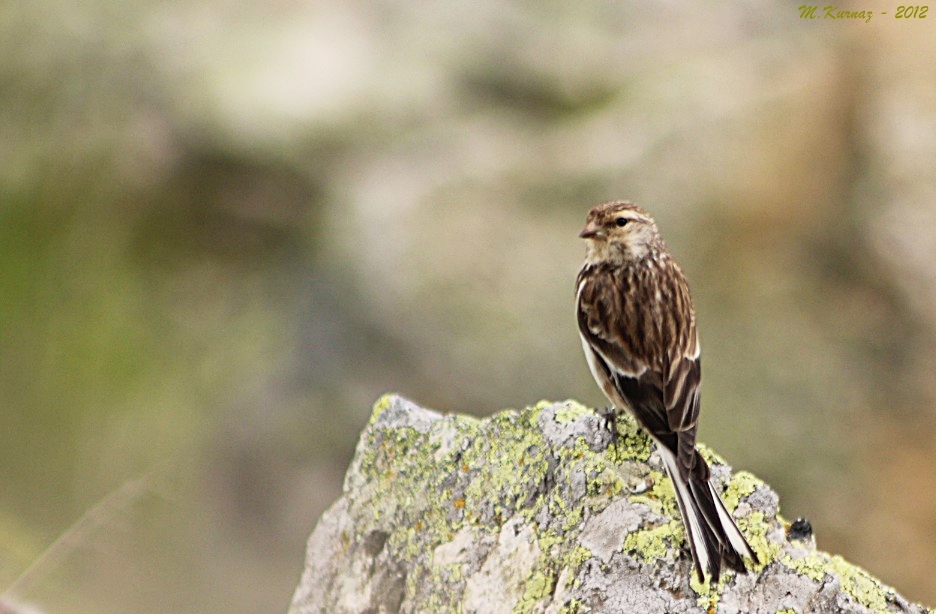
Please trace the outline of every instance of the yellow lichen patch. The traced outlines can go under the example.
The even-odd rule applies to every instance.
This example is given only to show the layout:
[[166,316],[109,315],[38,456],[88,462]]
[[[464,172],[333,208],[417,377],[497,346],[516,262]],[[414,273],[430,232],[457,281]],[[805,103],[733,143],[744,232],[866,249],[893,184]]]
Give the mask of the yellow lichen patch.
[[801,557],[795,557],[785,554],[779,558],[779,562],[785,566],[801,575],[820,583],[828,571],[827,567],[829,556],[821,552],[810,552]]
[[893,589],[883,584],[863,569],[848,562],[839,556],[817,551],[809,553],[802,557],[796,557],[785,555],[780,558],[781,563],[792,570],[817,582],[821,582],[827,574],[838,578],[841,583],[842,590],[853,598],[859,603],[873,611],[887,611],[887,596],[893,593]]
[[841,557],[836,555],[831,557],[830,562],[833,572],[841,578],[843,589],[860,603],[873,611],[887,611],[887,593],[893,593],[893,589],[888,587],[872,576],[865,570],[846,561]]
[[649,562],[660,559],[665,558],[670,550],[682,540],[682,526],[679,521],[674,520],[656,527],[634,531],[628,534],[624,541],[624,549],[644,561]]
[[584,562],[592,558],[593,554],[588,548],[578,545],[567,555],[564,562],[570,569],[577,573],[578,570]]
[[[573,400],[566,400],[555,410],[555,420],[560,423],[570,422],[583,416],[594,414],[594,410],[590,409],[579,403]],[[552,403],[545,401],[541,401],[536,407],[541,409],[552,405]]]
[[737,519],[737,523],[749,544],[759,558],[760,564],[753,569],[762,569],[777,559],[781,551],[781,545],[768,539],[767,534],[770,528],[770,523],[761,511],[753,511],[743,518]]
[[696,573],[691,573],[689,579],[690,588],[699,596],[695,601],[700,608],[707,609],[709,601],[709,595],[712,591],[709,580],[706,578],[705,582],[700,582]]
[[609,457],[614,462],[634,461],[645,462],[650,458],[654,448],[652,441],[645,431],[639,427],[631,415],[625,412],[617,417],[616,424],[618,437],[616,444],[609,449]]
[[[464,491],[465,508],[476,513],[483,508],[481,502],[495,500],[501,502],[492,509],[497,518],[506,519],[519,512],[528,517],[536,506],[536,501],[529,501],[535,492],[531,493],[530,485],[540,483],[545,479],[548,464],[545,455],[545,446],[539,431],[529,423],[535,423],[540,410],[530,408],[521,412],[511,411],[502,412],[481,423],[481,429],[497,436],[483,436],[474,438],[470,447],[463,452],[462,461],[474,467],[477,472]],[[481,521],[480,516],[465,519],[472,522]],[[520,471],[527,479],[517,479]],[[492,493],[501,493],[496,497],[492,497]]]
[[646,505],[654,514],[678,518],[679,514],[672,483],[668,476],[661,471],[653,470],[648,477],[652,487],[642,493],[628,496],[629,501]]
[[763,482],[750,473],[745,471],[737,471],[732,477],[722,498],[729,510],[734,510],[738,505],[741,499],[754,493],[759,487],[763,486]]
[[556,580],[553,575],[548,575],[542,572],[535,572],[524,584],[524,593],[513,609],[513,614],[529,614],[537,610],[536,605],[551,594]]
[[369,421],[369,425],[372,426],[376,423],[380,416],[391,404],[394,398],[398,396],[396,393],[387,393],[383,395],[374,403],[371,415]]

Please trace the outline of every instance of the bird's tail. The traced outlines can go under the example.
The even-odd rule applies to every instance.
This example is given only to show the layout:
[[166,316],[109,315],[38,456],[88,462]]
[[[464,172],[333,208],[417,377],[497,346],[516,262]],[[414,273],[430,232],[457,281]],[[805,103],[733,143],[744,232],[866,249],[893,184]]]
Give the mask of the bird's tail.
[[711,483],[708,468],[701,456],[696,452],[695,466],[687,477],[681,475],[676,458],[668,449],[658,446],[665,465],[672,480],[691,552],[700,581],[704,583],[706,574],[710,575],[714,582],[718,581],[723,564],[732,569],[742,573],[746,571],[744,556],[758,563],[757,557],[735,523],[725,505]]

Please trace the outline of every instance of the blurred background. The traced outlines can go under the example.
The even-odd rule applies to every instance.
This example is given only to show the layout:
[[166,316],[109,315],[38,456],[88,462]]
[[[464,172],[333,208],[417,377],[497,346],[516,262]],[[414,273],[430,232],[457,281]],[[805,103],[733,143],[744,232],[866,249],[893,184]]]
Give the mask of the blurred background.
[[936,605],[936,377],[936,18],[894,19],[897,7],[874,3],[872,21],[804,19],[790,2],[607,2],[247,0],[91,0],[81,3],[5,2],[0,13],[0,588],[48,612],[285,612],[303,565],[305,538],[340,491],[342,476],[375,398],[393,390],[431,407],[481,415],[546,399],[605,403],[585,367],[573,317],[573,281],[585,251],[577,236],[589,207],[604,200],[629,197],[652,211],[692,284],[705,351],[702,441],[778,489],[786,518],[809,517],[821,547],[863,566],[914,600]]

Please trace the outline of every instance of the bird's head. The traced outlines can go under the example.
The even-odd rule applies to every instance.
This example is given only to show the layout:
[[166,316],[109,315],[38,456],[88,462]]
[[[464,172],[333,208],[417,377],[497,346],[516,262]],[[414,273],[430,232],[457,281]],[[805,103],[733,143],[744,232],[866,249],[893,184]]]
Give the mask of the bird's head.
[[663,244],[653,218],[646,211],[627,201],[613,201],[598,205],[591,209],[587,216],[586,225],[579,236],[587,241],[587,261],[591,263],[610,261],[618,263],[641,260]]

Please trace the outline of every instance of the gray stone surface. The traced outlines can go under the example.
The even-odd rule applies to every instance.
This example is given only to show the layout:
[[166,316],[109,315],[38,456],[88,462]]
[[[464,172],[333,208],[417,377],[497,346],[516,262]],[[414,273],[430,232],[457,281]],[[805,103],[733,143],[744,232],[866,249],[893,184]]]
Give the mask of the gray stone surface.
[[649,442],[630,419],[618,420],[619,439],[613,447],[604,423],[590,410],[573,401],[540,404],[520,410],[506,410],[482,420],[426,410],[398,396],[388,395],[377,401],[370,423],[362,434],[340,499],[323,515],[309,540],[306,566],[290,607],[290,614],[362,614],[435,612],[568,614],[590,612],[695,613],[815,613],[932,612],[909,602],[858,567],[815,548],[814,539],[789,540],[776,493],[748,472],[733,473],[712,451],[702,448],[724,486],[724,498],[761,561],[748,575],[726,573],[717,585],[699,584],[693,573],[669,480],[665,477]]

